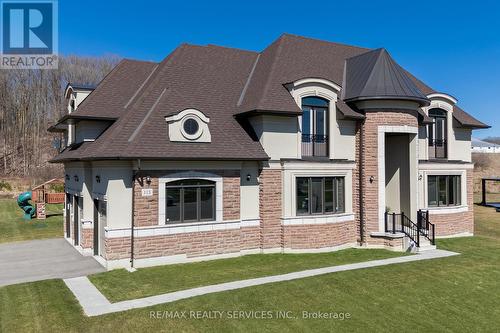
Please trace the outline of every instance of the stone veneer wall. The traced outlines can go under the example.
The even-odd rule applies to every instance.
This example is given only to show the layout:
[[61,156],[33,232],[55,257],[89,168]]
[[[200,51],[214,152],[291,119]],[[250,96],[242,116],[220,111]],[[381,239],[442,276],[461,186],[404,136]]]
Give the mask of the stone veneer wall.
[[474,205],[473,200],[473,169],[467,171],[466,177],[467,179],[467,201],[468,211],[466,212],[447,214],[430,214],[430,222],[435,224],[436,231],[435,229],[436,236],[449,236],[464,233],[474,233],[474,218],[473,209]]
[[[361,149],[364,149],[363,165],[364,169],[364,195],[363,199],[364,207],[365,239],[368,244],[377,244],[379,241],[369,236],[371,232],[375,232],[379,231],[378,210],[379,209],[378,194],[378,126],[409,126],[418,127],[417,112],[406,110],[384,110],[382,111],[367,111],[365,121],[363,125],[364,137]],[[369,182],[370,175],[376,180],[372,183]]]
[[272,169],[266,168],[261,171],[260,176],[259,198],[260,216],[261,222],[260,226],[261,238],[261,249],[271,249],[282,248],[283,244],[283,232],[281,223],[282,211],[282,171],[279,169]]
[[93,248],[93,229],[91,228],[82,228],[81,231],[81,237],[80,244],[83,249]]
[[[259,227],[245,227],[239,229],[183,233],[178,234],[144,237],[139,237],[135,239],[134,248],[134,258],[136,259],[169,256],[185,254],[187,258],[211,255],[234,253],[245,250],[257,249],[259,246]],[[106,260],[126,259],[130,258],[130,237],[125,237],[121,238],[106,238]]]
[[340,246],[346,244],[351,244],[357,242],[357,235],[355,221],[350,221],[346,222],[343,222],[327,224],[326,223],[318,224],[292,225],[284,227],[284,249],[316,249]]

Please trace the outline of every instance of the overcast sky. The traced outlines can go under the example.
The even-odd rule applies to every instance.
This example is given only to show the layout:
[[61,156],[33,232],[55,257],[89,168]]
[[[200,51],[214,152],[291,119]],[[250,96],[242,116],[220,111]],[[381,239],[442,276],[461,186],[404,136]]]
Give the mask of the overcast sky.
[[93,55],[114,54],[128,58],[159,61],[165,57],[179,44],[184,42],[203,45],[212,44],[260,51],[284,32],[370,48],[385,47],[398,63],[435,89],[456,96],[461,107],[482,121],[492,125],[492,129],[475,131],[473,135],[480,138],[487,136],[500,136],[500,108],[498,100],[500,96],[500,5],[492,1],[410,1],[404,6],[401,1],[373,1],[369,2],[341,1],[215,1],[112,1],[82,0],[78,1],[60,0],[59,5],[59,49],[61,54]]

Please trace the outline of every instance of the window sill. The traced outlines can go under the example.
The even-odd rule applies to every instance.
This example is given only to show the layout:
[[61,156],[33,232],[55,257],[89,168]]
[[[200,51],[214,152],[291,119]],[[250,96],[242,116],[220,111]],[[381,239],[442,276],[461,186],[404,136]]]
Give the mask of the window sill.
[[354,214],[350,213],[338,213],[340,214],[322,215],[302,215],[290,217],[286,217],[281,219],[283,225],[302,225],[325,224],[332,224],[345,222],[354,220]]
[[441,214],[450,214],[466,212],[469,210],[467,205],[462,205],[460,206],[456,206],[436,207],[430,207],[424,208],[424,210],[428,210],[430,215]]

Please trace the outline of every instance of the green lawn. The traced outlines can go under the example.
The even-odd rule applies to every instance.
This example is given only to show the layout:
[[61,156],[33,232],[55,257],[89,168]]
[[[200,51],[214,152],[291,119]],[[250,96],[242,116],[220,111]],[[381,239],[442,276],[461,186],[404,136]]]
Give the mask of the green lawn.
[[10,199],[0,198],[0,243],[37,239],[51,238],[63,236],[63,219],[62,215],[63,209],[63,204],[51,204],[46,206],[46,209],[48,218],[44,220],[24,220],[22,211],[17,204],[16,199]]
[[[385,332],[499,332],[500,321],[500,213],[495,213],[494,209],[476,206],[477,237],[439,240],[437,247],[463,253],[453,257],[352,271],[342,272],[303,279],[207,295],[153,307],[89,318],[84,316],[77,302],[61,280],[53,280],[22,284],[0,288],[0,332],[103,332],[110,331],[133,332],[166,331],[182,332],[203,331],[231,332],[236,331],[282,331]],[[150,311],[189,311],[205,311],[289,311],[293,319],[230,319],[227,314],[221,319],[152,319]],[[342,312],[351,314],[349,319],[301,319],[302,311]],[[165,276],[165,280],[184,280],[189,267],[185,271]],[[197,273],[207,281],[212,279],[207,272],[201,270]],[[126,281],[127,286],[134,288],[130,281]],[[255,272],[252,267],[248,267],[248,272]],[[283,267],[274,267],[276,272]]]
[[400,256],[405,254],[384,250],[348,249],[336,252],[313,254],[284,254],[248,255],[242,257],[194,263],[162,266],[140,269],[133,273],[130,273],[124,269],[96,274],[89,277],[99,290],[112,302],[138,298],[207,285],[271,275],[282,274],[303,270],[387,258]]

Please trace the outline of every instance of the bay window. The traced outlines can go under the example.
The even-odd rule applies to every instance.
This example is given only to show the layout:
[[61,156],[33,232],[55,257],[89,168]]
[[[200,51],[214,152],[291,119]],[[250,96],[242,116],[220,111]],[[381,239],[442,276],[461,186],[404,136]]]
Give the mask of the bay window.
[[344,177],[296,177],[296,215],[332,214],[337,213],[341,213],[345,211],[344,186]]

